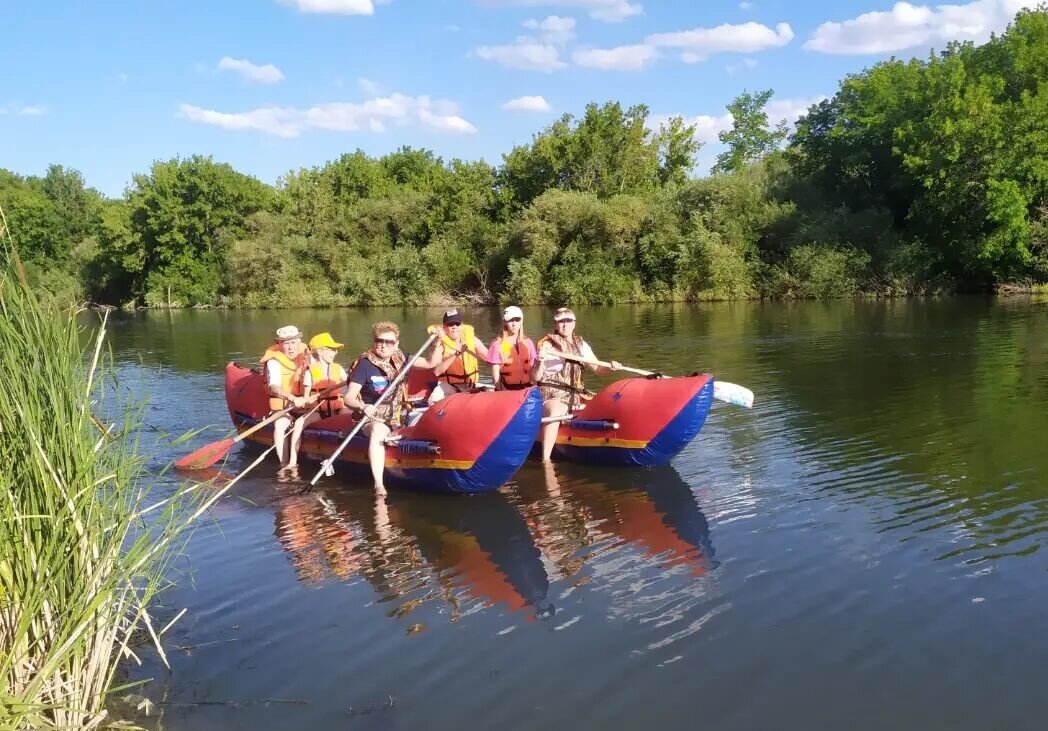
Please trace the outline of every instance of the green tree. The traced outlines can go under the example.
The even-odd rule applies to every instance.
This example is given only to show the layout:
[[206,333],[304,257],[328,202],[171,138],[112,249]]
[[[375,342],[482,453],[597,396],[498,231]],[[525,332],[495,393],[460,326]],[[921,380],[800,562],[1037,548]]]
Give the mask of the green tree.
[[121,258],[130,262],[141,262],[141,278],[136,279],[138,292],[150,304],[190,304],[215,302],[220,292],[222,276],[221,270],[229,243],[244,231],[245,217],[272,204],[275,198],[273,190],[255,179],[237,172],[230,165],[217,163],[208,157],[193,157],[154,163],[148,175],[136,175],[128,197],[132,234],[129,244],[140,251],[124,251]]
[[732,116],[732,128],[718,133],[719,140],[728,146],[727,150],[717,156],[712,172],[717,173],[738,171],[747,165],[778,149],[787,137],[787,125],[784,119],[773,129],[769,129],[769,121],[765,108],[774,92],[770,89],[755,94],[745,92],[734,99],[726,108]]

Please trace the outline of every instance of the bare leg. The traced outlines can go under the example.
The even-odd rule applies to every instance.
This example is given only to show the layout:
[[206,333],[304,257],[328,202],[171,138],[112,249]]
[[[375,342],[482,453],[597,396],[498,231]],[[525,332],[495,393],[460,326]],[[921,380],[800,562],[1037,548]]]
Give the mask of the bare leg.
[[297,466],[298,455],[303,431],[306,426],[321,419],[319,413],[313,412],[297,419],[295,421],[290,440],[289,455],[287,466],[292,467]]
[[288,457],[285,453],[285,447],[287,431],[291,424],[291,418],[286,415],[278,419],[274,423],[274,443],[276,447],[276,453],[282,466],[288,465]]
[[[543,425],[541,433],[542,459],[543,462],[549,462],[558,436],[560,423],[558,422],[553,422],[548,424]],[[568,413],[568,405],[560,400],[552,399],[544,402],[543,407],[543,416],[560,416]]]
[[386,492],[383,479],[385,456],[385,447],[384,440],[390,433],[390,427],[382,421],[371,421],[365,428],[369,434],[368,458],[374,480],[375,492],[382,495]]

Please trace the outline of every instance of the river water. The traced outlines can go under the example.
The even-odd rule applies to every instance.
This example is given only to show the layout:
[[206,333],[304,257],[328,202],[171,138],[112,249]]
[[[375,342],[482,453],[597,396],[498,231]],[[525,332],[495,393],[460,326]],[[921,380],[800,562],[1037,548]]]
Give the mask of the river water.
[[[601,357],[668,373],[707,371],[756,392],[752,411],[716,402],[702,433],[666,468],[641,470],[529,464],[498,493],[474,498],[393,494],[377,502],[368,485],[331,477],[309,496],[266,463],[237,485],[195,532],[174,567],[176,582],[157,611],[161,622],[189,609],[164,638],[170,673],[149,650],[129,674],[152,681],[133,691],[157,703],[145,725],[177,731],[201,729],[634,728],[805,729],[1042,729],[1048,716],[1048,550],[1048,301],[1034,299],[954,299],[894,302],[759,303],[579,309],[579,329]],[[143,446],[156,450],[153,468],[229,431],[221,373],[227,361],[255,362],[276,326],[290,323],[365,347],[373,319],[399,321],[406,351],[416,348],[438,310],[378,309],[153,313],[119,316],[111,322],[112,342],[126,386],[152,392]],[[494,333],[498,312],[482,308],[468,313],[484,340]],[[171,446],[163,437],[208,424],[214,427],[189,444]],[[549,312],[526,308],[526,329],[535,336],[549,323]],[[259,452],[250,447],[233,452],[225,470],[234,474]],[[166,474],[159,489],[171,490],[176,480]]]

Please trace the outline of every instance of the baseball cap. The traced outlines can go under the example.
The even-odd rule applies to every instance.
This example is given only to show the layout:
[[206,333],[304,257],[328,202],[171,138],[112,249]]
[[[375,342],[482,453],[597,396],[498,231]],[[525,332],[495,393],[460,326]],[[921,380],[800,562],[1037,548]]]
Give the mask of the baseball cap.
[[456,324],[462,324],[463,319],[456,308],[453,308],[446,311],[443,316],[443,325]]
[[313,337],[309,342],[309,349],[328,348],[334,350],[340,349],[344,346],[333,339],[329,332],[322,332]]
[[518,318],[523,319],[523,313],[520,307],[514,306],[505,307],[503,314],[503,321],[507,321],[513,318]]
[[559,322],[565,320],[575,320],[575,315],[571,309],[564,307],[556,310],[554,314],[554,321]]

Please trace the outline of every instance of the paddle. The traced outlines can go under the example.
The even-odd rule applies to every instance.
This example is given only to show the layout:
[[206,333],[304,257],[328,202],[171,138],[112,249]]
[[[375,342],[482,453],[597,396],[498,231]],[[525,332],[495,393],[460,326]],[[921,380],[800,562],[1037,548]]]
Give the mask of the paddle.
[[[329,458],[323,461],[321,467],[313,477],[306,489],[307,490],[313,487],[323,475],[334,475],[333,464],[341,453],[367,422],[369,418],[364,416],[343,440]],[[410,359],[406,360],[401,370],[376,401],[374,406],[379,406],[392,394],[396,393],[401,383],[410,371],[414,363],[439,335],[434,332]]]
[[[210,443],[177,460],[174,464],[175,469],[188,470],[201,470],[211,466],[225,455],[236,444],[290,412],[297,407],[293,405],[274,413],[259,423],[236,436]],[[344,381],[315,394],[320,397],[345,386],[349,381]]]
[[[714,380],[714,398],[724,402],[730,403],[748,408],[752,408],[754,396],[752,391],[736,384]],[[612,364],[605,361],[590,359],[555,350],[549,350],[549,355],[584,364],[612,368]],[[622,366],[620,370],[644,376],[650,376],[669,377],[659,373],[630,367]]]

